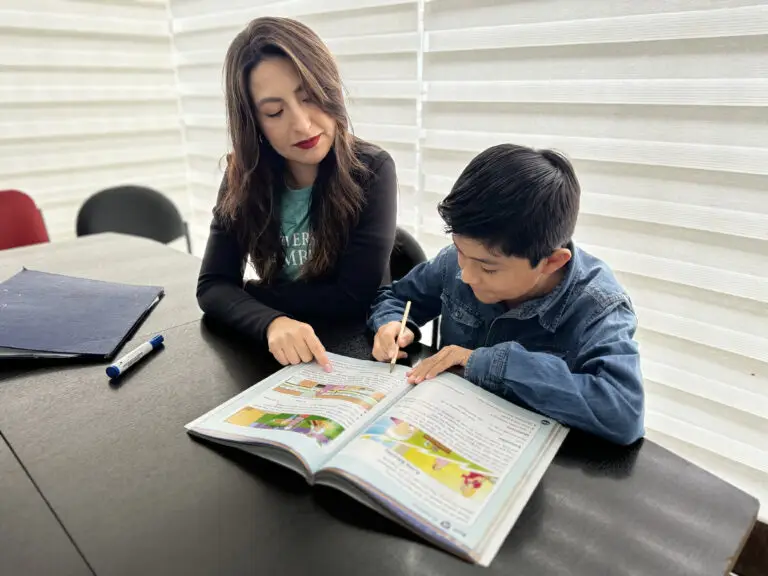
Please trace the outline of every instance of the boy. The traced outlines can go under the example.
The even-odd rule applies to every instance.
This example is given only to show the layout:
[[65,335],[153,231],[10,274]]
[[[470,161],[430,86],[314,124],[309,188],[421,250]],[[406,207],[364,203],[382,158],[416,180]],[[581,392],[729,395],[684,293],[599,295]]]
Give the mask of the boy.
[[420,363],[407,374],[414,385],[454,367],[463,367],[464,378],[508,400],[547,415],[571,427],[585,430],[619,444],[631,444],[643,435],[644,397],[638,349],[633,339],[637,324],[630,300],[606,264],[574,246],[571,240],[579,208],[580,187],[569,160],[555,152],[505,144],[487,149],[472,160],[438,209],[455,243],[432,260],[416,267],[403,279],[382,290],[373,305],[369,323],[375,334],[373,354],[378,361],[389,361],[394,353],[406,301],[413,301],[407,329],[399,344],[402,348],[413,342],[419,327],[441,315],[442,350]]

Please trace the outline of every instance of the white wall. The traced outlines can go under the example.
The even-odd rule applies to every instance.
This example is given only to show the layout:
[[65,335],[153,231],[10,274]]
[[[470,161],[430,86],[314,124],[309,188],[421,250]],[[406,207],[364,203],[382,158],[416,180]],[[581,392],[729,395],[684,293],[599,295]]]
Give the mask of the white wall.
[[74,237],[77,209],[90,194],[109,186],[128,182],[156,187],[175,201],[185,216],[188,212],[186,169],[171,47],[166,0],[79,1],[69,0],[1,0],[0,5],[0,189],[17,188],[31,195],[41,209],[52,241]]

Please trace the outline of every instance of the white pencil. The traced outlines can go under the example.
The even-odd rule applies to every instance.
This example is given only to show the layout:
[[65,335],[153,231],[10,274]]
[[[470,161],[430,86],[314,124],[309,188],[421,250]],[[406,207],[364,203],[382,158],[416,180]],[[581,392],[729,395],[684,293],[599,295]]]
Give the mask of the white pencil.
[[396,343],[396,349],[391,361],[390,370],[390,374],[393,371],[397,361],[400,349],[399,346],[399,342],[400,338],[404,335],[407,323],[407,321],[411,305],[411,301],[407,301],[404,313],[401,324],[400,331]]

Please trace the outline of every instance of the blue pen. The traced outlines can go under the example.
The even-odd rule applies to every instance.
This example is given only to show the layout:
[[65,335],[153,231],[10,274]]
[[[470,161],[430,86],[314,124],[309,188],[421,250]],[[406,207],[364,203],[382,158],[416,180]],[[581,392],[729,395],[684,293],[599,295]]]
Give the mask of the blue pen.
[[160,347],[164,340],[163,335],[157,335],[149,341],[142,344],[135,349],[120,358],[113,364],[106,368],[106,372],[109,377],[113,379],[117,377],[139,361],[153,351]]

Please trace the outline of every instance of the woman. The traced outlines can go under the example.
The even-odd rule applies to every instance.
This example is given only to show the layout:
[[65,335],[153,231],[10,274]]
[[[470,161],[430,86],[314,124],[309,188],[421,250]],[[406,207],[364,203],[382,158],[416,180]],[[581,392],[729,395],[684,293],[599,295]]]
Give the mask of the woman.
[[[197,286],[198,304],[207,315],[265,344],[282,365],[316,360],[329,371],[330,367],[324,348],[311,326],[363,323],[369,307],[386,274],[395,234],[397,188],[394,162],[386,152],[351,135],[338,70],[330,52],[315,33],[299,22],[282,18],[258,18],[234,39],[227,52],[224,69],[229,135],[233,146],[218,198]],[[249,258],[260,280],[243,285],[244,267]]]

